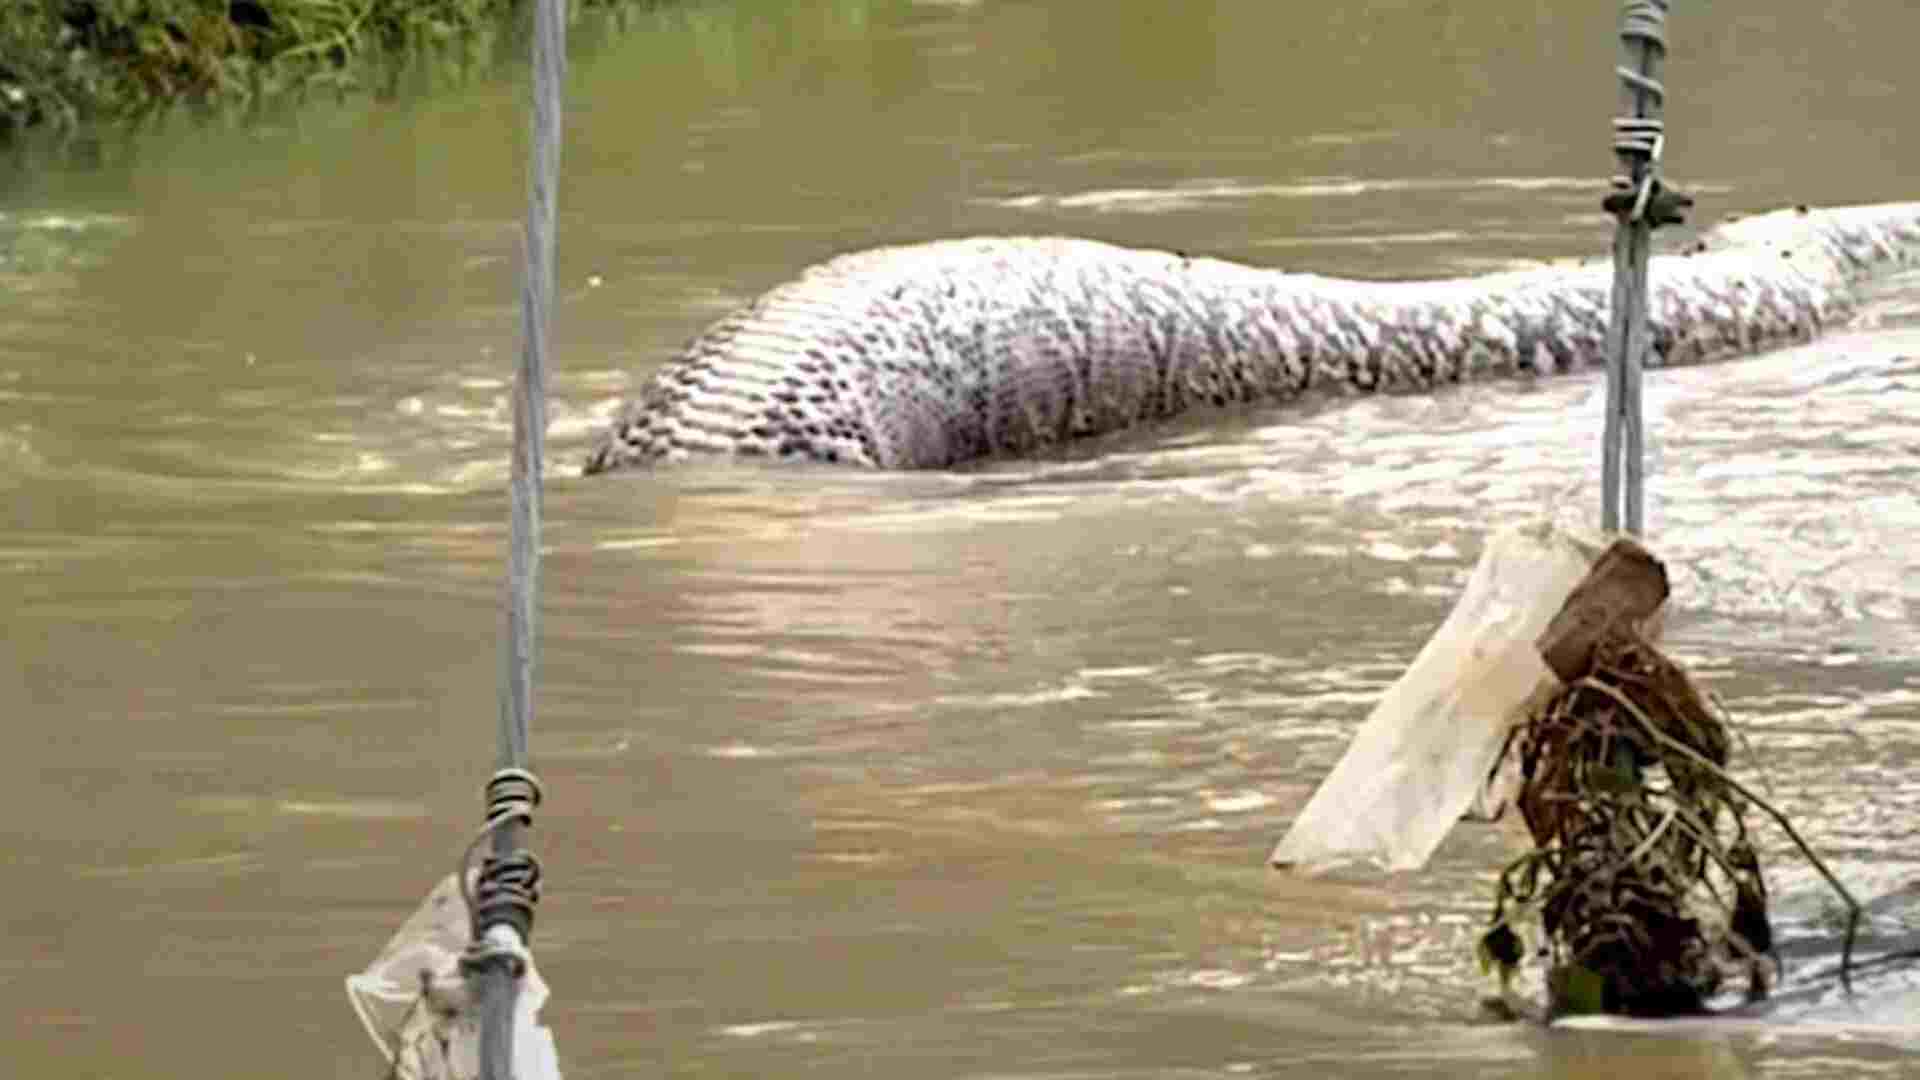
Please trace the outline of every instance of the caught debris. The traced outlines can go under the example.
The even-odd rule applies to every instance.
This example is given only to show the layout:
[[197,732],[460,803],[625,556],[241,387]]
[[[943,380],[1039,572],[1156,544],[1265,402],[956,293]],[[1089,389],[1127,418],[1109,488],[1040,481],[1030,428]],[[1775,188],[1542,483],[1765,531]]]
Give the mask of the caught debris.
[[1372,862],[1396,871],[1422,867],[1463,815],[1479,804],[1483,815],[1505,800],[1486,786],[1514,727],[1562,684],[1535,643],[1549,630],[1571,591],[1588,576],[1603,547],[1545,521],[1506,527],[1490,538],[1454,607],[1400,678],[1387,690],[1268,859],[1275,867],[1307,875],[1352,862]]
[[1537,916],[1553,1013],[1605,1012],[1652,1017],[1704,1012],[1710,999],[1743,973],[1750,1001],[1768,994],[1772,944],[1765,883],[1746,813],[1756,807],[1777,822],[1839,895],[1851,913],[1841,975],[1844,981],[1861,908],[1804,843],[1783,815],[1726,773],[1732,745],[1728,720],[1649,639],[1666,593],[1665,569],[1643,549],[1623,539],[1608,550],[1539,641],[1540,652],[1566,685],[1513,732],[1506,753],[1517,756],[1522,786],[1517,802],[1534,844],[1499,877],[1491,926],[1480,942],[1481,962],[1508,983],[1524,958],[1523,934]]

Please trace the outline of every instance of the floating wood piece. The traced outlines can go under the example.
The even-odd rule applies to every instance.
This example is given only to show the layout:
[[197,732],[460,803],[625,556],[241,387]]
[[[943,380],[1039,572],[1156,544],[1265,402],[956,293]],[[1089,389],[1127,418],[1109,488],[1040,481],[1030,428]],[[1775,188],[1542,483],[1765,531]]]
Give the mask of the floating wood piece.
[[1569,596],[1535,644],[1542,658],[1563,683],[1573,683],[1591,671],[1595,649],[1613,627],[1638,630],[1659,611],[1670,592],[1665,566],[1636,541],[1623,537],[1614,541]]

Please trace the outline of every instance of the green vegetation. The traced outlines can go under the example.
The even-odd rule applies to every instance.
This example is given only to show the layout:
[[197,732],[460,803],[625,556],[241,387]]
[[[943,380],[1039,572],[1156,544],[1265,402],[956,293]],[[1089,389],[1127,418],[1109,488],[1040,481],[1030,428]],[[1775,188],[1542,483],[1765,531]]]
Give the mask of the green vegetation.
[[[93,127],[138,123],[182,108],[203,113],[243,113],[286,103],[313,93],[395,93],[400,86],[463,77],[477,68],[490,67],[520,40],[514,16],[525,9],[525,0],[11,0],[0,8],[0,140],[34,126],[65,134]],[[652,7],[661,0],[568,0],[571,11]]]

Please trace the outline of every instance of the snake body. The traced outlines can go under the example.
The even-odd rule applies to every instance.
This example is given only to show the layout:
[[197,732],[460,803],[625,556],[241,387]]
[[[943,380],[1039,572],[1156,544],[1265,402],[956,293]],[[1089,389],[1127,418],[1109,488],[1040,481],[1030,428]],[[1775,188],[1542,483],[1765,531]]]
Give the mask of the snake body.
[[[1211,406],[1294,400],[1310,394],[1420,390],[1489,377],[1549,374],[1599,366],[1605,361],[1612,272],[1604,265],[1553,267],[1432,281],[1359,282],[1063,237],[990,237],[938,241],[855,253],[822,263],[707,328],[659,370],[602,435],[584,467],[588,474],[712,454],[797,459],[890,469],[941,468],[991,456],[1010,456]],[[1689,253],[1655,256],[1650,271],[1655,366],[1710,361],[1803,341],[1852,317],[1863,279],[1920,262],[1920,202],[1766,213],[1712,229]]]

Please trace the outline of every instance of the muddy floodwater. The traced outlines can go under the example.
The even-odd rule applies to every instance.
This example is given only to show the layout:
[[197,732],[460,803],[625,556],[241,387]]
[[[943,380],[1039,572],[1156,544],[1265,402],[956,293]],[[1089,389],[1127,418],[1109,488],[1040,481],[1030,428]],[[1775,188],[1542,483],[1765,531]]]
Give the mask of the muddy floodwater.
[[[1920,1075],[1916,1024],[1778,1025],[1653,1037],[1478,1023],[1473,939],[1510,836],[1496,826],[1460,829],[1425,872],[1297,881],[1261,863],[1373,701],[1440,620],[1491,529],[1535,514],[1596,515],[1600,382],[1586,376],[1212,417],[947,476],[711,467],[577,479],[590,433],[665,355],[716,315],[833,252],[942,235],[1061,232],[1364,278],[1453,275],[1604,252],[1616,4],[1081,0],[686,2],[576,40],[565,151],[537,766],[550,792],[535,837],[549,876],[535,945],[556,997],[547,1009],[570,1076],[1829,1078]],[[456,858],[492,762],[525,111],[513,74],[400,105],[320,104],[258,129],[163,135],[92,165],[0,172],[0,715],[5,716],[0,1070],[13,1077],[374,1078],[382,1071],[340,988]],[[1867,327],[1786,354],[1651,376],[1651,539],[1675,572],[1669,643],[1747,725],[1746,765],[1898,938],[1920,921],[1920,279],[1878,291]],[[1914,5],[1704,1],[1675,6],[1669,170],[1709,213],[1920,198]],[[1826,894],[1768,831],[1782,938],[1814,949],[1833,932]],[[1819,957],[1789,964],[1787,983],[1820,995]],[[1875,994],[1915,994],[1919,977],[1873,983]]]

